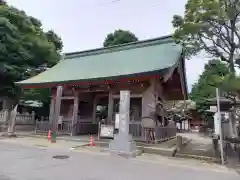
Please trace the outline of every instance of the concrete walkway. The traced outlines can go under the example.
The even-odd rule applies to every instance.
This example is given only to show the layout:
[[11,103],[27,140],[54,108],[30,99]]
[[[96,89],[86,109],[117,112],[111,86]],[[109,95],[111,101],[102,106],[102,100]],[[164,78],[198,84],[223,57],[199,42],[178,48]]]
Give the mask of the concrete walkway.
[[[1,145],[0,148],[0,157],[1,161],[0,166],[0,180],[63,180],[70,179],[93,180],[108,180],[112,179],[117,180],[141,180],[152,179],[185,180],[190,177],[196,180],[239,180],[239,176],[236,172],[220,166],[201,163],[197,161],[179,160],[158,156],[148,156],[150,155],[143,156],[133,159],[127,159],[117,156],[109,156],[109,154],[102,154],[78,152],[62,148],[49,148],[43,149],[36,147],[32,147],[8,142],[0,140]],[[70,156],[68,159],[54,159],[52,157],[58,155]]]
[[27,137],[21,137],[17,138],[5,138],[1,139],[1,143],[2,142],[10,143],[23,146],[28,146],[32,147],[32,146],[52,148],[62,148],[67,149],[74,148],[87,145],[89,143],[78,141],[80,142],[69,141],[61,140],[57,140],[57,142],[56,143],[52,143],[50,142],[46,139],[41,138]]

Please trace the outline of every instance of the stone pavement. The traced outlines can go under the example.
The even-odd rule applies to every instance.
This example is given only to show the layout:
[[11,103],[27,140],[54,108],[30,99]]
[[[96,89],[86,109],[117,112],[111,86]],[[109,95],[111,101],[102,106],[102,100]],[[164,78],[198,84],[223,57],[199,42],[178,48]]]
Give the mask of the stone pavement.
[[212,139],[209,137],[202,136],[198,133],[180,133],[178,134],[190,140],[191,140],[181,151],[180,153],[183,154],[194,155],[198,156],[213,157],[214,155],[213,150]]
[[2,142],[11,143],[19,145],[30,146],[35,146],[45,148],[58,148],[69,149],[73,148],[87,145],[87,143],[85,142],[80,142],[82,141],[77,142],[71,141],[59,140],[58,139],[56,143],[52,143],[50,142],[46,139],[41,138],[27,137],[20,137],[18,138],[2,138],[1,140]]
[[[71,145],[67,146],[63,146],[56,148],[40,148],[37,146],[31,146],[31,144],[15,143],[15,142],[2,139],[0,142],[0,180],[64,180],[68,179],[91,180],[141,180],[152,179],[185,180],[190,177],[196,180],[239,180],[239,175],[232,170],[216,165],[207,164],[192,160],[187,160],[168,158],[159,156],[149,155],[140,156],[134,159],[128,159],[117,156],[111,156],[107,153],[90,153],[82,151],[76,151],[68,149]],[[52,159],[56,155],[66,155],[71,158],[66,159]]]

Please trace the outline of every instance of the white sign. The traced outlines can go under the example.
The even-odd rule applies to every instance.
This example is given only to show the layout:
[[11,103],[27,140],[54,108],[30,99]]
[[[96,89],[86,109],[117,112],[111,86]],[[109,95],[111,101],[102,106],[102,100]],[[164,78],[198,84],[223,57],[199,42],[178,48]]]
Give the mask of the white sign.
[[119,114],[115,114],[115,129],[119,129],[119,123],[120,115]]
[[217,107],[215,106],[210,106],[210,111],[213,112],[217,112]]
[[114,136],[114,127],[111,125],[101,125],[100,128],[100,137],[108,137],[113,138]]
[[214,131],[216,135],[219,135],[220,133],[220,116],[219,118],[218,113],[215,113],[214,116]]

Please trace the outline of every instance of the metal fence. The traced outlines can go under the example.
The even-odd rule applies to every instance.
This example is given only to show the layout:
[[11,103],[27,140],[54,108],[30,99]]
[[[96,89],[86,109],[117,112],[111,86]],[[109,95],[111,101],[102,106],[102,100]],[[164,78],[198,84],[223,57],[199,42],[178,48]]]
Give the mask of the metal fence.
[[[72,127],[71,121],[63,121],[62,125],[58,127],[58,133],[61,134],[71,134],[73,130],[74,134],[78,135],[97,134],[98,134],[98,132],[99,128],[97,123],[87,122],[83,122],[79,121]],[[155,135],[155,139],[156,141],[160,141],[167,138],[175,137],[176,135],[176,128],[170,127],[162,127],[158,126],[154,129]],[[140,139],[144,140],[144,130],[140,122],[130,122],[129,127],[129,133],[134,137],[132,138]],[[43,133],[47,133],[51,128],[51,123],[48,121],[36,121],[36,126],[35,131],[38,132]]]

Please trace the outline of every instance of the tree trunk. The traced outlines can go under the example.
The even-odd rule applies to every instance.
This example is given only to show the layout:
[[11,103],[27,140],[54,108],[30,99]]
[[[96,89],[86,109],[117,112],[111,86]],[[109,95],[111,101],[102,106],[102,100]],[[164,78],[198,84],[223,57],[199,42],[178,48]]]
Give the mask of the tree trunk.
[[[232,136],[235,137],[236,137],[237,133],[236,135],[236,122],[235,111],[233,110],[234,111],[230,112],[230,120],[228,121],[231,121],[230,126],[231,130],[229,131],[232,132]],[[232,78],[235,78],[236,74],[235,68],[234,57],[234,51],[233,51],[230,56],[229,63],[230,72],[232,73],[234,77]],[[239,97],[235,97],[235,104],[236,104],[236,99]],[[236,105],[235,106],[234,104],[234,109],[236,108]]]
[[233,61],[229,63],[230,72],[234,74],[235,76],[235,71],[234,62]]

